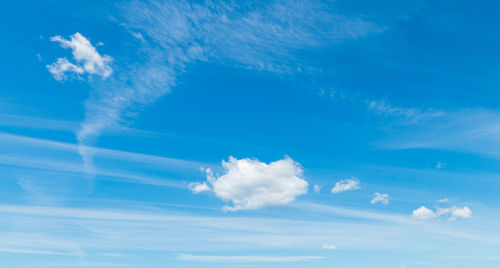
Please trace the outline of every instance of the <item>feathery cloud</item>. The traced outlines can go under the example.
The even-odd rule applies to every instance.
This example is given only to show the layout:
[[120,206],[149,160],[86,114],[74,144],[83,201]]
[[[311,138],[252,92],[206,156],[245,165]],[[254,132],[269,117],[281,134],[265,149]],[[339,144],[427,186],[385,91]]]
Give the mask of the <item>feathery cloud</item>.
[[[112,59],[108,56],[101,56],[88,40],[78,33],[72,35],[69,41],[58,36],[51,38],[63,46],[72,48],[76,64],[65,60],[51,67],[54,76],[61,81],[69,71],[77,76],[83,73],[97,74],[106,79],[113,71],[114,75],[105,81],[92,81],[93,92],[90,99],[85,102],[85,117],[77,134],[79,144],[87,146],[92,145],[105,129],[130,121],[138,109],[155,101],[162,96],[170,92],[175,85],[178,76],[186,71],[190,64],[201,62],[213,62],[242,68],[272,72],[280,74],[305,71],[309,72],[315,68],[303,65],[294,52],[302,49],[323,47],[334,44],[342,40],[358,38],[372,33],[381,32],[383,28],[357,17],[348,17],[338,14],[332,4],[320,1],[271,1],[241,5],[234,3],[211,1],[200,3],[181,0],[159,1],[132,1],[125,5],[120,6],[120,13],[117,17],[130,33],[135,47],[115,62],[112,71],[109,65]],[[92,154],[82,146],[80,152],[87,168],[92,172]]]
[[370,101],[368,104],[368,109],[380,116],[389,117],[393,117],[399,122],[403,124],[414,124],[429,120],[438,117],[444,116],[446,114],[441,111],[437,111],[430,109],[407,108],[401,107],[395,107],[391,105],[385,101]]

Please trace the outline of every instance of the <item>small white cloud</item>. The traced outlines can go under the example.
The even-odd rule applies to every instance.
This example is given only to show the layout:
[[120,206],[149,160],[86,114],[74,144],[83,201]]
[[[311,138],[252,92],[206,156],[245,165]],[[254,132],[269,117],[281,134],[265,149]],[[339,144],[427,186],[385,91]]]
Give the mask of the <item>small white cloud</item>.
[[320,193],[320,192],[323,187],[321,184],[321,186],[319,185],[315,185],[314,184],[313,189],[315,193]]
[[437,162],[436,167],[436,169],[442,169],[446,164],[441,162]]
[[438,202],[443,203],[448,203],[451,201],[447,198],[445,198],[437,200]]
[[189,184],[188,187],[194,194],[197,194],[202,192],[209,191],[210,189],[210,188],[206,183],[206,182],[201,183],[197,182],[193,182]]
[[73,73],[78,75],[85,73],[98,75],[104,78],[110,77],[112,69],[109,65],[113,59],[107,55],[100,55],[92,43],[78,32],[70,36],[70,40],[65,39],[58,35],[50,38],[51,41],[60,43],[61,47],[71,49],[73,57],[76,63],[72,63],[66,58],[58,58],[56,62],[47,66],[49,72],[53,75],[56,80],[62,80],[66,78],[66,73]]
[[227,202],[232,202],[233,206],[225,206],[223,210],[230,211],[257,209],[272,206],[284,205],[290,203],[298,196],[307,193],[308,183],[302,178],[302,169],[298,163],[287,157],[283,159],[267,164],[255,159],[244,158],[239,160],[233,157],[229,157],[229,161],[222,161],[222,165],[225,171],[223,175],[218,176],[209,169],[206,170],[207,176],[207,180],[211,187],[207,183],[201,184],[199,183],[191,184],[191,189],[206,190],[210,189],[214,192],[216,196]]
[[434,218],[436,217],[436,215],[433,211],[429,209],[424,206],[421,206],[421,207],[415,210],[414,210],[412,214],[414,218],[421,220],[424,220]]
[[131,35],[137,39],[142,40],[140,41],[145,41],[144,37],[143,36],[140,32],[134,32],[130,33],[133,34]]
[[353,177],[350,179],[345,179],[338,182],[335,185],[331,190],[331,192],[335,194],[347,191],[351,191],[356,190],[361,188],[359,185],[359,181],[357,178]]
[[472,211],[466,206],[462,208],[455,208],[457,207],[452,208],[452,210],[450,220],[455,220],[458,218],[467,219],[471,218],[472,214]]
[[369,202],[372,204],[378,203],[379,202],[385,205],[389,204],[389,202],[390,198],[388,194],[383,193],[383,194],[376,192],[378,193],[374,193],[374,198]]
[[323,244],[322,249],[329,250],[335,250],[336,248],[336,246],[329,244]]
[[58,58],[57,61],[51,64],[46,66],[49,71],[53,76],[55,80],[61,81],[67,78],[66,73],[82,74],[84,73],[84,69],[83,68],[72,63],[67,60],[67,58]]

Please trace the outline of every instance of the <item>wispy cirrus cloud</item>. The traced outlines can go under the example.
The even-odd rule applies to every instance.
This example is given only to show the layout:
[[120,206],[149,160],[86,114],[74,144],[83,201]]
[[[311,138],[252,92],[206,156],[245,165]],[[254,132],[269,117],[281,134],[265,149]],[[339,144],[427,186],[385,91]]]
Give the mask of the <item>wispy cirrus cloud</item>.
[[446,114],[445,112],[431,109],[409,108],[405,107],[396,107],[392,105],[385,101],[377,101],[373,100],[368,102],[368,106],[369,110],[380,116],[390,118],[401,124],[405,125],[409,125],[424,122],[436,118],[444,116]]
[[[218,64],[225,64],[248,69],[272,72],[279,74],[298,72],[309,72],[315,68],[302,63],[295,52],[305,49],[328,46],[347,39],[353,39],[384,30],[375,24],[357,17],[347,17],[337,13],[333,3],[318,1],[274,1],[258,3],[242,3],[215,1],[200,3],[179,0],[163,1],[132,1],[120,6],[117,18],[129,31],[138,44],[126,55],[121,55],[113,60],[113,71],[109,65],[112,56],[100,55],[82,34],[76,33],[67,40],[59,36],[53,37],[52,41],[59,42],[62,46],[72,48],[74,57],[81,66],[63,59],[49,66],[49,71],[59,80],[63,79],[65,73],[72,72],[78,74],[85,72],[100,75],[107,80],[92,81],[93,91],[85,104],[85,118],[76,134],[79,144],[90,146],[107,128],[126,123],[138,108],[150,104],[170,91],[175,85],[179,75],[186,72],[191,64],[198,62],[208,62]],[[82,146],[80,152],[88,169],[92,172],[92,153]]]
[[[500,150],[500,113],[495,111],[480,109],[462,109],[448,112],[427,122],[423,126],[416,125],[395,129],[391,129],[386,139],[377,143],[378,147],[390,149],[428,148],[473,153],[494,158],[500,158],[499,150]],[[438,169],[443,167],[444,163],[436,165]]]

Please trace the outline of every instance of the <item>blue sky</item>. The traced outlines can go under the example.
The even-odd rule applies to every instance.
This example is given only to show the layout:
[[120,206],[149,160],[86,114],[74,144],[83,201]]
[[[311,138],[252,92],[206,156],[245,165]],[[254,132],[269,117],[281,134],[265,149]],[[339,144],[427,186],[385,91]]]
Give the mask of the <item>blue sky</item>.
[[4,37],[0,49],[4,63],[0,68],[0,267],[297,267],[486,267],[497,267],[500,260],[499,204],[500,116],[498,81],[498,6],[490,1],[264,1],[260,2],[174,1],[22,1],[1,4],[0,28]]

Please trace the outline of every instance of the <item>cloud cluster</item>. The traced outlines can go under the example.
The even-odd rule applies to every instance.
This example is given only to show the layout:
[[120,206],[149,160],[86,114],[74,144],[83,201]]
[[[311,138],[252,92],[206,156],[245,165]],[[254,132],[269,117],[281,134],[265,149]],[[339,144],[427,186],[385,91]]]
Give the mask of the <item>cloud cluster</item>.
[[350,178],[352,179],[346,179],[338,181],[335,185],[331,190],[332,193],[335,194],[347,191],[351,191],[356,190],[361,188],[359,184],[361,184],[360,183],[358,179],[354,177]]
[[56,62],[46,66],[55,79],[59,81],[67,78],[67,73],[72,73],[78,75],[86,73],[91,74],[98,75],[104,78],[109,77],[112,73],[112,69],[109,65],[113,59],[107,55],[100,55],[90,41],[78,32],[74,33],[76,34],[71,35],[69,40],[65,39],[58,35],[50,38],[51,41],[60,43],[61,47],[71,49],[73,57],[76,62],[74,63],[70,62],[66,57],[58,58]]
[[447,220],[454,221],[460,218],[463,219],[468,219],[472,217],[472,211],[466,206],[462,208],[454,206],[450,208],[438,208],[434,211],[422,205],[421,207],[413,211],[412,216],[416,219],[422,220],[426,220],[438,217],[444,215],[450,215],[450,218]]
[[299,164],[290,158],[286,158],[267,164],[255,159],[244,158],[239,160],[231,156],[228,161],[222,161],[222,166],[225,173],[219,176],[215,174],[209,169],[207,169],[207,180],[210,186],[206,183],[190,183],[190,189],[195,193],[211,190],[218,197],[227,202],[231,202],[232,206],[225,206],[223,210],[230,211],[257,209],[272,206],[284,205],[290,203],[298,196],[307,193],[308,183],[302,177],[302,169]]
[[369,202],[372,204],[378,203],[379,202],[385,205],[388,205],[389,203],[390,198],[388,194],[384,193],[380,194],[382,193],[375,192],[377,193],[374,193],[374,198]]

